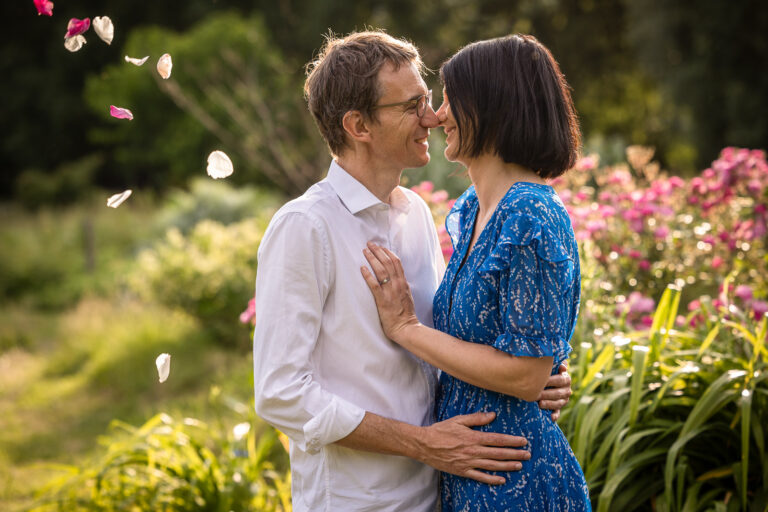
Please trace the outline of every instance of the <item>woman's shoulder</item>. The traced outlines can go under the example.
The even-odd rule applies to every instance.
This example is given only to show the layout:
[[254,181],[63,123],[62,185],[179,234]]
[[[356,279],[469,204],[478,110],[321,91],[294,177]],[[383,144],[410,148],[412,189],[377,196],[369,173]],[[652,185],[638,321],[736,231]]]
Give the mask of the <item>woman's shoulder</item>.
[[565,210],[563,203],[552,187],[548,185],[528,182],[516,182],[509,190],[501,202],[501,209],[507,213],[525,213],[534,217],[545,216],[550,210],[557,211]]

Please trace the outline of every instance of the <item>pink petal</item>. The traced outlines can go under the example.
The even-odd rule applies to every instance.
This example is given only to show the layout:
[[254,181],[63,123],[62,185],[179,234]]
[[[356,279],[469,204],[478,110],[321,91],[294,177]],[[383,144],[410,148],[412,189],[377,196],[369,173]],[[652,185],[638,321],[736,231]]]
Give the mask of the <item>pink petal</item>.
[[118,119],[126,119],[131,120],[133,119],[133,115],[131,111],[127,109],[116,107],[112,104],[110,107],[110,115]]
[[54,4],[48,0],[34,0],[35,8],[36,6],[39,15],[52,16],[52,12]]
[[163,79],[168,79],[171,75],[172,65],[173,67],[172,60],[170,54],[166,53],[159,58],[157,65],[157,70],[160,75]]
[[91,19],[87,18],[80,20],[76,18],[72,18],[69,22],[65,36],[65,40],[66,39],[79,35],[87,31],[90,27],[90,20]]

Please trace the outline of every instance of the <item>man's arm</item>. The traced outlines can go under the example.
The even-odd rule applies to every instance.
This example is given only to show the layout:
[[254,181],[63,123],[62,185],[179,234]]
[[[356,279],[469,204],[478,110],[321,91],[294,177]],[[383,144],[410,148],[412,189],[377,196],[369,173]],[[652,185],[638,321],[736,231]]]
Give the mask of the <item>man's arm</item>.
[[530,459],[530,452],[523,449],[513,449],[526,446],[526,438],[502,434],[476,431],[470,427],[485,425],[495,419],[495,413],[478,413],[454,417],[427,427],[419,427],[366,412],[364,419],[351,434],[337,442],[341,446],[359,450],[410,457],[442,471],[473,479],[489,484],[503,484],[506,480],[500,476],[491,475],[483,471],[516,471],[522,468],[521,461]]
[[279,212],[270,224],[259,249],[259,262],[256,281],[256,306],[257,316],[253,345],[255,402],[256,411],[261,417],[287,435],[303,450],[314,454],[325,445],[345,437],[359,425],[366,413],[363,409],[322,387],[315,378],[310,362],[318,337],[322,320],[322,313],[331,280],[330,261],[327,252],[328,243],[322,225],[310,215],[296,212]]

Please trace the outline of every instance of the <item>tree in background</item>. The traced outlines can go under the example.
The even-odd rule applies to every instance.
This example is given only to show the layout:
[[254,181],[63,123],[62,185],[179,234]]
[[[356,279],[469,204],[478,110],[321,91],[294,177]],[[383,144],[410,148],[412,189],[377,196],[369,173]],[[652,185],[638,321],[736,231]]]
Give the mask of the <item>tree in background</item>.
[[238,172],[232,177],[236,182],[267,183],[290,194],[299,194],[320,177],[322,166],[317,166],[317,158],[327,152],[304,105],[301,86],[304,70],[287,64],[258,15],[244,18],[233,12],[213,14],[181,34],[158,27],[136,29],[131,33],[125,46],[126,54],[140,56],[169,52],[176,63],[170,80],[162,80],[149,65],[140,68],[122,63],[108,65],[100,75],[91,75],[86,82],[85,99],[94,112],[104,111],[107,104],[118,103],[132,108],[137,117],[130,123],[113,122],[90,130],[93,142],[113,147],[114,168],[122,170],[126,182],[139,182],[161,188],[185,182],[190,175],[201,174],[207,154],[216,149],[224,149],[234,157]]
[[[767,147],[768,131],[768,73],[761,63],[768,62],[768,4],[750,0],[727,4],[716,0],[669,2],[646,0],[616,2],[611,0],[479,1],[427,0],[413,4],[404,0],[361,0],[352,4],[338,0],[291,0],[276,4],[262,0],[193,0],[181,3],[154,2],[137,9],[133,2],[114,0],[107,9],[91,0],[75,0],[57,6],[53,18],[35,16],[32,5],[3,3],[4,19],[12,20],[0,57],[0,70],[11,79],[0,84],[3,99],[0,194],[8,197],[24,169],[37,169],[33,177],[60,173],[59,167],[98,152],[105,162],[94,172],[95,183],[108,186],[179,185],[199,171],[201,159],[209,148],[234,138],[239,179],[275,183],[281,180],[266,168],[300,168],[317,154],[318,135],[308,133],[288,96],[300,94],[304,65],[322,44],[322,34],[381,27],[396,35],[408,37],[421,48],[425,61],[434,68],[463,45],[475,40],[518,32],[533,33],[552,50],[572,86],[589,151],[600,151],[604,164],[621,161],[626,144],[654,145],[661,164],[678,172],[692,171],[712,160],[724,145]],[[142,123],[144,143],[123,132],[128,126],[116,127],[103,109],[117,100],[98,106],[90,96],[103,76],[106,82],[125,52],[149,48],[132,32],[150,23],[160,27],[146,32],[161,41],[177,41],[185,58],[174,79],[191,103],[183,100],[171,81],[162,85],[168,96],[161,97],[156,83],[139,84],[139,75],[126,77],[138,87],[138,96],[128,95],[126,86],[117,88],[126,98],[151,101],[151,114],[134,104],[137,116],[130,128]],[[282,94],[262,97],[271,110],[270,118],[264,118],[252,98],[228,96],[248,118],[236,123],[223,102],[201,93],[205,89],[223,91],[224,79],[248,80],[244,66],[254,56],[242,45],[226,59],[215,46],[223,44],[211,35],[208,49],[185,40],[185,32],[220,10],[236,8],[246,18],[250,12],[265,22],[257,27],[259,50],[268,56],[255,68],[272,70],[258,75],[260,87]],[[66,18],[110,14],[118,29],[112,47],[92,43],[74,55],[60,47]],[[270,144],[265,152],[241,135],[255,123],[272,142],[295,136],[290,153],[300,154],[298,162],[277,163]],[[83,90],[87,101],[98,115],[83,109]],[[440,88],[435,74],[426,79],[433,88]],[[201,115],[203,111],[221,125],[218,129]],[[217,65],[222,76],[205,75]],[[286,190],[297,190],[289,182],[277,184]],[[257,165],[253,155],[273,161]],[[237,35],[223,34],[222,43]],[[157,47],[147,50],[156,59]],[[197,51],[207,64],[198,63]],[[233,132],[226,137],[220,127]]]

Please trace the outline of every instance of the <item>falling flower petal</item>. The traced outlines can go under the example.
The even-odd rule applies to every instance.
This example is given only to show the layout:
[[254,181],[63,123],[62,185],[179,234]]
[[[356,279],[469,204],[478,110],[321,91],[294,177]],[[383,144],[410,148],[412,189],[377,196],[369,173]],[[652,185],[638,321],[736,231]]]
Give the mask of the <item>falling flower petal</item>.
[[169,375],[170,369],[170,364],[171,358],[170,354],[164,353],[159,355],[156,359],[156,364],[158,372],[159,378],[159,382],[162,383],[166,381]]
[[111,104],[110,109],[110,115],[118,119],[125,119],[132,120],[133,116],[132,112],[128,109],[117,107]]
[[101,17],[95,17],[93,20],[93,27],[97,35],[105,42],[109,45],[112,41],[114,36],[114,26],[110,18],[106,16]]
[[145,56],[144,58],[140,59],[136,58],[132,58],[128,56],[125,56],[125,61],[133,64],[137,66],[141,66],[148,60],[149,56]]
[[54,5],[52,1],[46,0],[34,0],[35,8],[36,6],[39,15],[52,16],[52,12]]
[[76,18],[71,18],[68,24],[67,31],[65,35],[65,39],[71,38],[75,36],[83,33],[87,31],[90,27],[90,19],[86,18],[81,20]]
[[233,165],[229,157],[224,152],[216,150],[211,153],[208,158],[207,174],[215,179],[224,178],[230,176],[233,172]]
[[251,427],[250,423],[246,422],[237,424],[233,427],[233,433],[235,441],[239,441],[243,439],[249,432]]
[[157,65],[157,70],[160,75],[163,79],[168,79],[171,75],[172,65],[173,67],[172,60],[170,54],[166,53],[159,58]]
[[119,193],[111,196],[107,201],[107,206],[112,208],[116,208],[122,204],[125,200],[129,198],[133,191],[129,189]]
[[75,52],[81,49],[84,44],[85,46],[86,42],[85,36],[78,35],[73,37],[65,39],[65,43],[64,44],[65,48],[71,52]]

